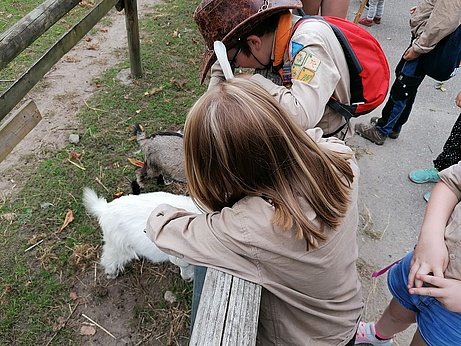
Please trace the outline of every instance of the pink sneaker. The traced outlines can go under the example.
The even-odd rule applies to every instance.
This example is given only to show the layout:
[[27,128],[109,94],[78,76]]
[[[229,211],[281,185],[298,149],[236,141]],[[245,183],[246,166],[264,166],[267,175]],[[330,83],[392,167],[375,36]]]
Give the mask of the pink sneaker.
[[370,27],[373,23],[373,20],[370,20],[365,17],[361,18],[358,22],[359,24]]
[[374,345],[389,346],[393,344],[393,339],[384,340],[380,340],[376,338],[375,333],[375,322],[371,322],[365,323],[360,321],[358,329],[356,333],[356,337],[355,344],[367,344]]

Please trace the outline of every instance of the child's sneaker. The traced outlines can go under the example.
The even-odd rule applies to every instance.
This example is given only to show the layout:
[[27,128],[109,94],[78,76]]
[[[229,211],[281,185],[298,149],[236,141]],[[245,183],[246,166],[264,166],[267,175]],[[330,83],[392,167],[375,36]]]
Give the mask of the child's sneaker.
[[365,323],[360,321],[358,329],[356,333],[356,337],[355,344],[363,344],[378,345],[389,346],[393,344],[393,339],[381,340],[377,339],[375,332],[375,323],[373,322]]
[[439,173],[438,169],[434,168],[430,168],[428,169],[423,169],[411,171],[409,174],[409,178],[412,182],[419,183],[436,182],[440,181],[438,174]]
[[379,17],[374,17],[373,20],[373,22],[377,24],[381,24],[381,18]]
[[372,25],[373,21],[374,20],[370,20],[365,17],[361,18],[358,22],[359,24],[364,25],[370,27]]

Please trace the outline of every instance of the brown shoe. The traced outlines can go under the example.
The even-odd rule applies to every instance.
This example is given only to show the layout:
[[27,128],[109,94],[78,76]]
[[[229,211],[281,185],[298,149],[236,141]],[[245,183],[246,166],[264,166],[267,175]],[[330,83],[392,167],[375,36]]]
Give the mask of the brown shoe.
[[378,145],[383,145],[386,139],[386,136],[382,134],[379,130],[377,130],[375,126],[361,123],[359,123],[355,125],[355,132],[364,138],[369,140],[374,143]]
[[[400,132],[392,131],[393,132],[389,134],[388,137],[392,139],[397,139],[399,136]],[[376,126],[379,119],[379,117],[372,117],[370,120],[370,124]]]

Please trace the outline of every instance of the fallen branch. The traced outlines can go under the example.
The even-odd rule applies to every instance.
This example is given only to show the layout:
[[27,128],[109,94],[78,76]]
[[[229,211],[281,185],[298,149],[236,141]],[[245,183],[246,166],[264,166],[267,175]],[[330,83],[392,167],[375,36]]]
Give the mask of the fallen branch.
[[82,316],[92,323],[98,327],[110,336],[115,339],[117,339],[116,337],[103,327],[84,314],[82,312]]
[[45,239],[43,239],[39,241],[33,245],[28,248],[24,250],[24,252],[28,252],[29,251],[43,242]]
[[109,191],[107,187],[106,187],[98,177],[95,178],[95,179],[98,184],[100,184],[109,194]]
[[82,170],[86,170],[87,169],[83,167],[74,162],[69,159],[67,159],[67,161],[74,165]]
[[51,343],[54,339],[60,330],[66,325],[70,318],[72,316],[76,309],[80,304],[81,303],[77,303],[73,308],[70,313],[69,315],[64,322],[63,326],[57,331],[55,333],[45,346],[47,346],[51,344]]
[[93,108],[95,107],[90,107],[86,101],[87,100],[83,100],[85,104],[90,110],[104,112],[108,112],[106,111],[101,109]]

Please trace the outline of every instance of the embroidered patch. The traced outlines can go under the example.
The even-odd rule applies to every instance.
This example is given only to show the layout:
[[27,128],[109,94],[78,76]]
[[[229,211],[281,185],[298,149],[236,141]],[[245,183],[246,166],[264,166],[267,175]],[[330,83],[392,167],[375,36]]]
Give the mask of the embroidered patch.
[[292,47],[291,52],[291,56],[295,56],[300,50],[304,48],[304,45],[301,44],[296,42],[292,41],[291,46]]
[[295,57],[293,62],[292,69],[292,79],[300,80],[304,82],[309,83],[315,75],[315,73],[318,69],[321,63],[320,59],[310,53],[306,51],[300,51]]

